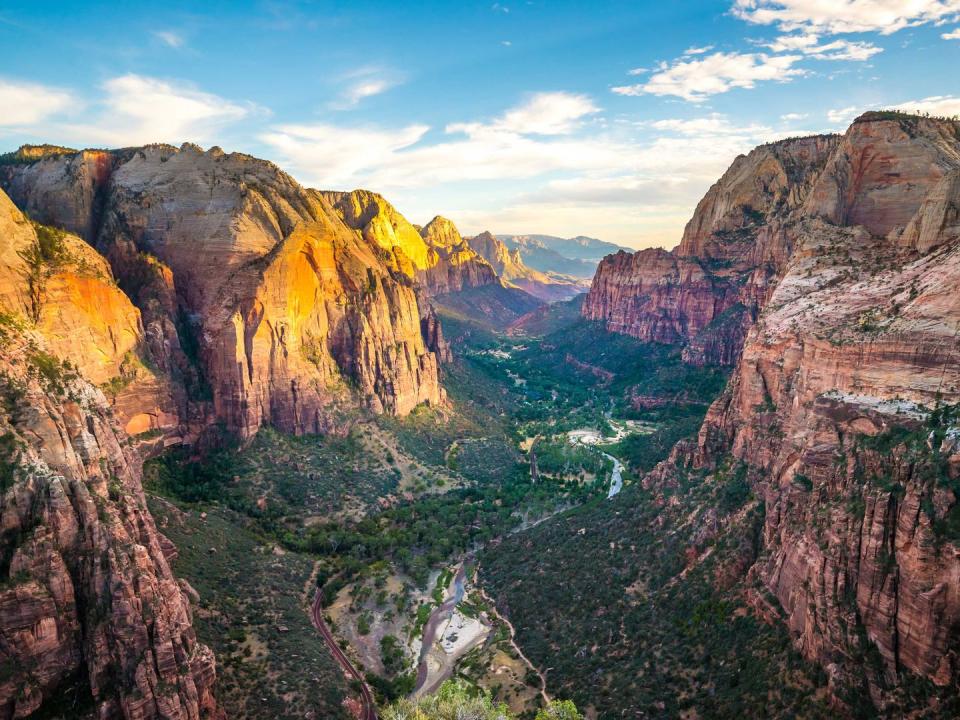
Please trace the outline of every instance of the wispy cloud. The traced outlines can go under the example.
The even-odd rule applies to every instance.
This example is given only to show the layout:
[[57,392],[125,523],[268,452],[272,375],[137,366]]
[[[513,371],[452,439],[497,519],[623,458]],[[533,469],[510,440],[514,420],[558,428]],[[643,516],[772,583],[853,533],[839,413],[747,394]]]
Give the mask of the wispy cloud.
[[960,97],[951,95],[925,97],[924,99],[908,101],[896,104],[891,108],[906,112],[922,114],[926,113],[936,116],[945,116],[949,117],[960,116]]
[[[425,125],[356,127],[344,124],[282,125],[259,137],[272,150],[271,156],[305,183],[317,187],[370,187],[385,193],[406,208],[426,216],[437,211],[436,191],[445,187],[467,206],[445,208],[471,232],[485,228],[550,232],[593,231],[624,239],[624,227],[633,223],[637,231],[628,241],[645,245],[677,242],[685,221],[699,197],[736,155],[778,135],[770,128],[758,124],[739,127],[722,115],[645,122],[640,139],[636,135],[637,125],[602,124],[596,103],[587,96],[562,93],[538,93],[493,118],[450,123],[438,137]],[[525,189],[502,198],[503,187],[516,183]],[[495,195],[499,198],[484,209],[485,200]],[[469,193],[450,189],[470,188]],[[423,187],[435,191],[426,196]]]
[[374,67],[364,67],[353,71],[343,76],[342,81],[345,86],[337,97],[327,105],[334,110],[348,110],[357,107],[363,100],[381,94],[398,85],[402,82],[402,77],[399,73]]
[[186,140],[201,142],[213,140],[224,126],[245,118],[254,110],[254,106],[235,103],[213,94],[199,90],[188,82],[164,80],[132,74],[128,74],[108,80],[103,85],[102,112],[95,122],[68,127],[75,137],[89,138],[90,142],[112,145],[130,145],[154,142],[180,142]]
[[[108,80],[99,87],[99,94],[81,98],[65,90],[15,81],[0,80],[0,104],[5,110],[0,116],[0,126],[20,126],[21,130],[36,138],[87,146],[121,146],[160,142],[178,143],[187,140],[199,142],[214,141],[226,126],[256,114],[262,115],[266,112],[251,103],[242,104],[199,90],[188,82],[159,79],[128,73]],[[77,122],[75,109],[83,106],[83,122]]]
[[712,45],[707,45],[699,47],[695,46],[691,46],[684,51],[683,55],[688,56],[699,55],[704,54],[708,52],[715,47]]
[[732,10],[734,15],[748,22],[763,25],[775,25],[787,32],[798,30],[831,34],[865,32],[878,32],[885,35],[891,34],[904,28],[950,20],[960,15],[960,0],[735,0]]
[[827,112],[827,118],[830,123],[835,126],[846,126],[860,113],[860,109],[856,106],[849,106],[844,108],[832,109]]
[[780,116],[780,119],[785,122],[795,122],[805,119],[809,116],[804,113],[788,113]]
[[153,32],[154,37],[171,48],[178,49],[185,45],[185,38],[179,33],[169,30],[159,30]]
[[77,101],[69,91],[39,84],[0,79],[0,106],[4,109],[0,116],[0,128],[7,127],[27,126],[39,123],[66,110]]
[[941,35],[942,38],[948,40],[960,40],[960,26],[952,31],[945,33]]
[[841,61],[864,61],[883,51],[880,47],[868,42],[838,39],[822,42],[819,35],[812,33],[801,33],[803,34],[781,36],[765,46],[776,52],[800,52],[815,59]]
[[571,133],[586,116],[596,113],[599,109],[587,95],[560,92],[546,92],[532,95],[525,103],[508,111],[504,115],[489,123],[476,122],[450,124],[446,129],[447,133],[481,134],[491,132],[513,133],[523,135],[561,135]]
[[646,94],[662,96],[676,96],[692,102],[701,102],[713,95],[726,92],[734,88],[752,88],[760,81],[788,81],[792,78],[803,75],[805,71],[794,66],[802,59],[803,55],[773,55],[762,53],[719,52],[694,59],[680,59],[671,64],[662,62],[645,83],[613,87],[612,91],[620,95],[635,96]]
[[900,111],[913,114],[928,114],[932,116],[938,116],[953,117],[960,116],[960,96],[948,95],[942,95],[888,104],[882,104],[871,107],[851,106],[827,111],[827,118],[835,130],[845,128],[855,117],[868,110],[880,108]]

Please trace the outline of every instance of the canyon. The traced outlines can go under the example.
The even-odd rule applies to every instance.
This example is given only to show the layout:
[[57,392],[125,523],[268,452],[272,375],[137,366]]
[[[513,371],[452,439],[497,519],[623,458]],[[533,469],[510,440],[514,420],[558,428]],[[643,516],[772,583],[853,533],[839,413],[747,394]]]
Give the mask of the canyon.
[[[415,226],[377,192],[306,189],[270,162],[212,147],[154,145],[110,151],[25,146],[0,163],[0,429],[4,584],[0,588],[0,709],[18,718],[84,694],[84,711],[101,718],[221,718],[226,713],[213,651],[196,637],[194,588],[174,574],[179,551],[156,527],[144,489],[142,463],[168,481],[164,521],[176,526],[199,509],[258,536],[268,559],[301,554],[313,569],[284,590],[309,588],[314,616],[336,606],[336,631],[358,644],[365,669],[388,676],[390,636],[402,657],[416,649],[416,626],[468,555],[479,557],[469,608],[492,629],[465,669],[480,687],[499,687],[491,668],[538,678],[537,691],[511,690],[512,711],[533,709],[554,685],[603,718],[662,688],[668,672],[705,711],[742,690],[734,626],[762,647],[770,679],[792,669],[799,699],[774,698],[785,718],[812,697],[836,714],[950,717],[960,674],[960,125],[953,120],[871,111],[844,132],[767,143],[738,158],[702,198],[675,249],[617,250],[600,259],[586,295],[582,278],[524,260],[549,247],[535,236],[463,235],[442,215]],[[583,428],[617,447],[609,453],[567,441],[569,428]],[[567,259],[591,263],[600,241],[574,237]],[[389,680],[370,680],[380,700],[406,686],[398,672]],[[232,672],[258,644],[244,639],[229,655]],[[522,649],[523,665],[495,645],[505,637]],[[203,622],[226,615],[204,606]]]

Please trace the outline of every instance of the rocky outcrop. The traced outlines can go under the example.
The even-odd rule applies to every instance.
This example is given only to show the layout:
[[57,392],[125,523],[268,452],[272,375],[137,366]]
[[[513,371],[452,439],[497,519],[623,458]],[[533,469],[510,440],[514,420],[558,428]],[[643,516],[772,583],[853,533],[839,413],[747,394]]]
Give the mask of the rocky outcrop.
[[[0,235],[7,241],[0,255],[0,301],[10,312],[28,319],[44,335],[46,346],[58,357],[68,358],[86,379],[105,388],[113,399],[122,399],[114,408],[118,420],[133,434],[156,429],[166,418],[159,408],[156,389],[162,380],[142,361],[141,351],[144,335],[140,313],[115,282],[111,269],[105,259],[78,237],[55,228],[34,224],[26,220],[5,194],[0,190]],[[124,402],[129,398],[136,398],[135,402]]]
[[0,713],[5,717],[25,717],[52,705],[71,708],[72,717],[194,719],[220,717],[214,696],[215,664],[212,653],[195,639],[188,600],[170,569],[162,548],[169,544],[156,530],[140,485],[140,458],[114,420],[105,396],[83,376],[105,378],[118,371],[140,334],[138,312],[113,283],[107,264],[79,239],[32,225],[0,192],[0,273],[4,290],[0,306],[0,548]]
[[416,281],[424,294],[430,297],[498,283],[496,272],[466,244],[451,221],[438,215],[420,231],[380,195],[364,190],[356,190],[348,193],[326,191],[321,194],[338,213],[346,224],[370,242],[390,252],[396,267],[410,278]]
[[[960,165],[960,129],[955,122],[870,113],[857,120],[836,148],[795,214],[782,220],[789,250],[756,323],[749,329],[729,387],[710,409],[694,448],[678,448],[672,461],[657,470],[647,482],[668,480],[679,462],[709,470],[732,461],[745,463],[754,492],[765,505],[762,552],[743,580],[745,591],[762,616],[787,624],[797,649],[826,669],[836,701],[846,705],[866,696],[885,714],[896,717],[910,699],[903,689],[918,677],[947,692],[960,682],[960,455],[956,438],[960,436],[960,242],[956,234],[956,173]],[[695,230],[688,245],[709,253],[714,236]]]
[[571,277],[544,273],[527,267],[524,263],[519,248],[512,251],[508,249],[504,242],[489,232],[485,232],[468,239],[469,246],[489,263],[505,285],[518,288],[542,300],[549,302],[569,299],[585,291],[585,283]]
[[762,146],[737,159],[699,203],[678,247],[668,253],[658,248],[631,253],[620,252],[601,261],[582,309],[583,317],[603,323],[612,331],[628,334],[643,340],[683,345],[688,363],[734,364],[747,330],[766,301],[792,251],[791,213],[802,205],[831,154],[840,141],[838,137],[822,136],[784,141]]
[[[186,145],[178,149],[160,145],[113,152],[58,153],[29,163],[6,165],[0,174],[14,201],[38,220],[81,234],[108,258],[120,283],[142,311],[149,360],[166,372],[168,403],[137,416],[141,425],[175,412],[181,436],[215,419],[242,438],[249,438],[263,423],[294,433],[337,430],[341,408],[357,401],[377,412],[404,414],[419,402],[442,403],[435,347],[428,347],[421,330],[422,311],[411,278],[415,268],[426,264],[430,252],[417,231],[385,213],[369,214],[368,204],[339,197],[336,212],[327,202],[335,198],[306,190],[272,164],[244,155]],[[344,223],[344,218],[367,228],[360,234]]]
[[494,268],[472,248],[461,236],[455,225],[449,220],[441,216],[435,216],[420,232],[425,241],[437,255],[437,261],[435,265],[422,271],[418,277],[430,296],[441,295],[489,285],[497,285],[501,282]]
[[436,265],[438,258],[416,229],[382,195],[366,190],[359,189],[351,192],[324,191],[319,193],[341,217],[347,226],[359,232],[366,241],[385,250],[393,255],[397,267],[409,277],[415,277],[416,273]]

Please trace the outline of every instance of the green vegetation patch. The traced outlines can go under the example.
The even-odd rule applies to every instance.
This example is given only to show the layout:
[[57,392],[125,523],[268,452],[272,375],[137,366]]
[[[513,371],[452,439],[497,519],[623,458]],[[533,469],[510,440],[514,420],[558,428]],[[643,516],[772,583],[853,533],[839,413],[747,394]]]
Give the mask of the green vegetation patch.
[[299,720],[311,713],[318,718],[349,718],[341,704],[349,690],[341,672],[321,637],[312,626],[305,602],[312,592],[313,560],[303,555],[279,549],[243,516],[223,507],[209,507],[203,519],[197,507],[150,496],[149,506],[160,530],[176,544],[179,555],[173,563],[174,572],[187,580],[200,596],[194,612],[194,626],[200,640],[213,648],[218,661],[218,699],[231,719],[268,718]]

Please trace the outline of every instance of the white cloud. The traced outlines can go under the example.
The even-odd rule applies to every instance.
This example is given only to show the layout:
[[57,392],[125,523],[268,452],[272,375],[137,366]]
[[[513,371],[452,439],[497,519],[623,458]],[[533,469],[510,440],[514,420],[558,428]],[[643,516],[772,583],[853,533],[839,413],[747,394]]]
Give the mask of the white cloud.
[[868,42],[842,40],[838,39],[829,41],[821,44],[819,35],[811,33],[781,36],[765,46],[776,52],[800,52],[815,59],[841,61],[864,61],[881,52],[882,48]]
[[960,116],[960,97],[951,95],[932,96],[916,100],[887,105],[881,104],[870,107],[851,106],[827,111],[827,118],[834,128],[845,128],[856,117],[867,110],[880,108],[899,111],[912,114],[925,114],[941,117],[951,117]]
[[949,95],[944,96],[933,96],[918,100],[900,103],[891,107],[891,109],[899,110],[910,113],[929,114],[935,116],[944,116],[949,117],[960,116],[960,97]]
[[303,180],[316,187],[351,187],[359,182],[364,171],[371,171],[384,161],[389,161],[399,151],[418,143],[429,129],[426,125],[412,125],[394,130],[365,127],[348,127],[325,124],[310,125],[282,125],[260,136],[260,140],[273,149],[283,159],[285,168],[298,172]]
[[712,45],[700,46],[702,47],[692,46],[684,51],[683,55],[688,56],[705,54],[715,47]]
[[752,23],[766,25],[776,25],[784,31],[800,30],[827,33],[878,32],[882,34],[891,34],[906,27],[948,21],[960,15],[960,0],[735,0],[732,10],[734,15]]
[[733,125],[726,116],[719,113],[712,113],[702,117],[690,119],[669,119],[654,121],[649,124],[653,129],[685,135],[704,136],[736,135],[740,136],[751,135],[759,135],[770,132],[769,128],[760,125],[740,126]]
[[335,110],[348,110],[354,108],[364,99],[378,95],[400,84],[402,78],[399,73],[375,67],[363,67],[347,73],[341,80],[347,86],[340,92],[339,96],[328,104],[329,108]]
[[803,70],[792,67],[804,57],[800,55],[771,55],[760,53],[717,52],[697,59],[683,59],[675,61],[672,65],[662,62],[646,83],[611,88],[617,94],[635,96],[645,94],[677,96],[692,102],[700,102],[712,95],[726,92],[734,88],[753,88],[758,81],[787,81],[791,78],[805,74]]
[[68,91],[38,84],[0,79],[0,107],[4,109],[0,114],[0,127],[33,125],[66,110],[76,102]]
[[449,133],[462,132],[469,134],[478,131],[487,131],[543,135],[557,135],[568,134],[576,128],[584,117],[596,113],[599,109],[588,96],[561,92],[545,92],[532,95],[527,102],[506,112],[502,117],[487,125],[475,123],[462,123],[449,125],[446,129]]
[[345,91],[336,105],[340,108],[354,107],[362,100],[382,93],[391,87],[391,83],[383,79],[368,79],[354,84]]
[[950,32],[944,33],[940,36],[944,39],[951,40],[960,40],[960,27],[959,27]]
[[827,114],[827,118],[830,123],[834,125],[840,125],[847,126],[856,116],[860,114],[860,109],[856,106],[850,106],[844,108],[828,110]]
[[258,138],[272,149],[271,157],[307,185],[324,188],[368,187],[385,194],[413,220],[422,220],[442,211],[471,232],[487,229],[524,232],[592,233],[635,244],[675,244],[697,200],[737,155],[778,134],[763,126],[736,127],[724,116],[712,114],[697,118],[667,119],[642,124],[641,138],[635,137],[636,125],[585,123],[597,110],[589,97],[542,93],[490,120],[451,123],[438,135],[422,124],[393,128],[325,124],[276,127]]
[[218,96],[195,89],[192,85],[131,74],[109,79],[101,86],[105,96],[99,102],[101,109],[90,123],[59,126],[51,129],[87,145],[98,144],[113,146],[134,145],[157,142],[177,143],[187,140],[198,142],[216,140],[218,132],[226,125],[247,117],[255,108],[237,104]]
[[808,117],[808,114],[802,113],[786,113],[788,114],[781,115],[780,119],[785,122],[793,122],[797,121],[802,120]]
[[181,34],[168,30],[162,30],[160,31],[156,31],[152,34],[162,42],[172,48],[179,49],[185,44],[185,40]]

